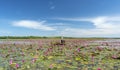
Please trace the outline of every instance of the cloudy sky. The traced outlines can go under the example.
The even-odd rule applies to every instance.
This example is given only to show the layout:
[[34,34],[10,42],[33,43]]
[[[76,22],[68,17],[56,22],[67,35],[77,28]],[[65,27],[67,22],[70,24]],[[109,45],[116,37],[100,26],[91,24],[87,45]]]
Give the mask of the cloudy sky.
[[120,37],[120,0],[0,0],[0,36],[31,36],[29,35],[36,36],[59,36],[64,35],[62,36],[79,37]]

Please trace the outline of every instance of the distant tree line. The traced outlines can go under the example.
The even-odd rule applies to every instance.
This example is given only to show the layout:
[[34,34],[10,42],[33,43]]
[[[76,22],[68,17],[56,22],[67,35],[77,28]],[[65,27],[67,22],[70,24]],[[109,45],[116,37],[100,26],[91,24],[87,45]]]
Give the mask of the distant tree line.
[[[0,36],[0,39],[61,39],[61,36],[48,37],[46,36]],[[64,37],[64,39],[120,39],[120,38],[114,38],[100,37],[91,37],[87,38],[83,37]]]
[[[0,39],[54,39],[52,38],[57,39],[61,39],[61,37],[59,36],[53,37],[41,36],[0,36]],[[74,37],[65,37],[63,38],[70,39],[71,38],[72,39]]]

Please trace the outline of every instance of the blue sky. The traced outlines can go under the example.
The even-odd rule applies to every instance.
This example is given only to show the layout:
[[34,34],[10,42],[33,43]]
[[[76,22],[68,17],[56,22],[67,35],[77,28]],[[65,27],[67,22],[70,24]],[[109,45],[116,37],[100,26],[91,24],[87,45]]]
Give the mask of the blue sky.
[[79,37],[119,37],[120,33],[119,29],[120,27],[120,0],[0,0],[0,36],[27,36],[31,35],[36,36],[59,36],[64,35],[62,36]]

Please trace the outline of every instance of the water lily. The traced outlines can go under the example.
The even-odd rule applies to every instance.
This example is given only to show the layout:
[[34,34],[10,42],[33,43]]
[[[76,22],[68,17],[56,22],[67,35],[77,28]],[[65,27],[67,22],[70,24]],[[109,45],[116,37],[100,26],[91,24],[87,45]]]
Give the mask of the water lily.
[[22,60],[23,64],[25,61],[26,60]]
[[15,68],[16,64],[17,63],[12,63],[10,66],[14,68]]
[[39,57],[40,56],[36,55],[32,58],[38,59]]
[[49,68],[51,68],[51,69],[55,67],[55,64],[50,64]]
[[98,51],[102,51],[103,49],[103,48],[99,46],[96,48]]
[[48,59],[52,59],[54,57],[52,56],[48,56]]
[[12,64],[13,62],[12,58],[11,60],[10,58],[9,64]]
[[77,51],[80,52],[80,48],[78,48]]
[[17,69],[19,68],[19,64],[15,63],[17,64],[15,65]]
[[101,68],[99,68],[96,70],[101,70]]
[[76,57],[76,58],[74,59],[78,61],[82,59],[80,57]]
[[112,58],[115,59],[118,57],[115,55],[113,55]]
[[35,63],[36,62],[36,58],[33,58],[32,61],[32,63]]

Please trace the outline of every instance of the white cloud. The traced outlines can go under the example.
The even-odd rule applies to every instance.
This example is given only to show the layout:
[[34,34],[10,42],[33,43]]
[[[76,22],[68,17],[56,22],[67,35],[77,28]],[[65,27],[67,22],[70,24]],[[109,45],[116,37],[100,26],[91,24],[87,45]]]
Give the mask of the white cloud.
[[[113,30],[108,30],[108,29],[80,29],[80,28],[79,29],[76,29],[76,28],[66,28],[65,30],[62,31],[62,33],[64,36],[71,36],[71,37],[110,37],[111,35],[114,35],[114,34],[120,34],[120,31],[117,30],[117,32]],[[119,32],[119,33],[118,33]]]
[[51,26],[60,27],[60,26],[64,27],[65,26],[70,26],[70,24],[68,23],[51,23],[47,25]]
[[25,20],[19,20],[21,21],[16,21],[12,22],[12,24],[13,26],[22,27],[34,29],[43,30],[51,31],[52,30],[56,30],[54,28],[49,26],[45,25],[45,21],[39,21]]
[[105,28],[111,29],[115,29],[120,27],[120,17],[99,17],[95,18],[89,21],[92,22],[96,27],[97,28],[103,28],[107,29]]
[[104,16],[100,17],[88,18],[56,18],[60,20],[73,21],[77,21],[81,22],[82,21],[92,23],[95,27],[96,28],[88,29],[74,28],[66,28],[66,29],[62,31],[65,36],[69,36],[84,37],[99,37],[97,36],[101,37],[105,37],[103,36],[109,37],[115,35],[120,35],[120,29],[119,31],[120,25],[120,17],[113,17]]

